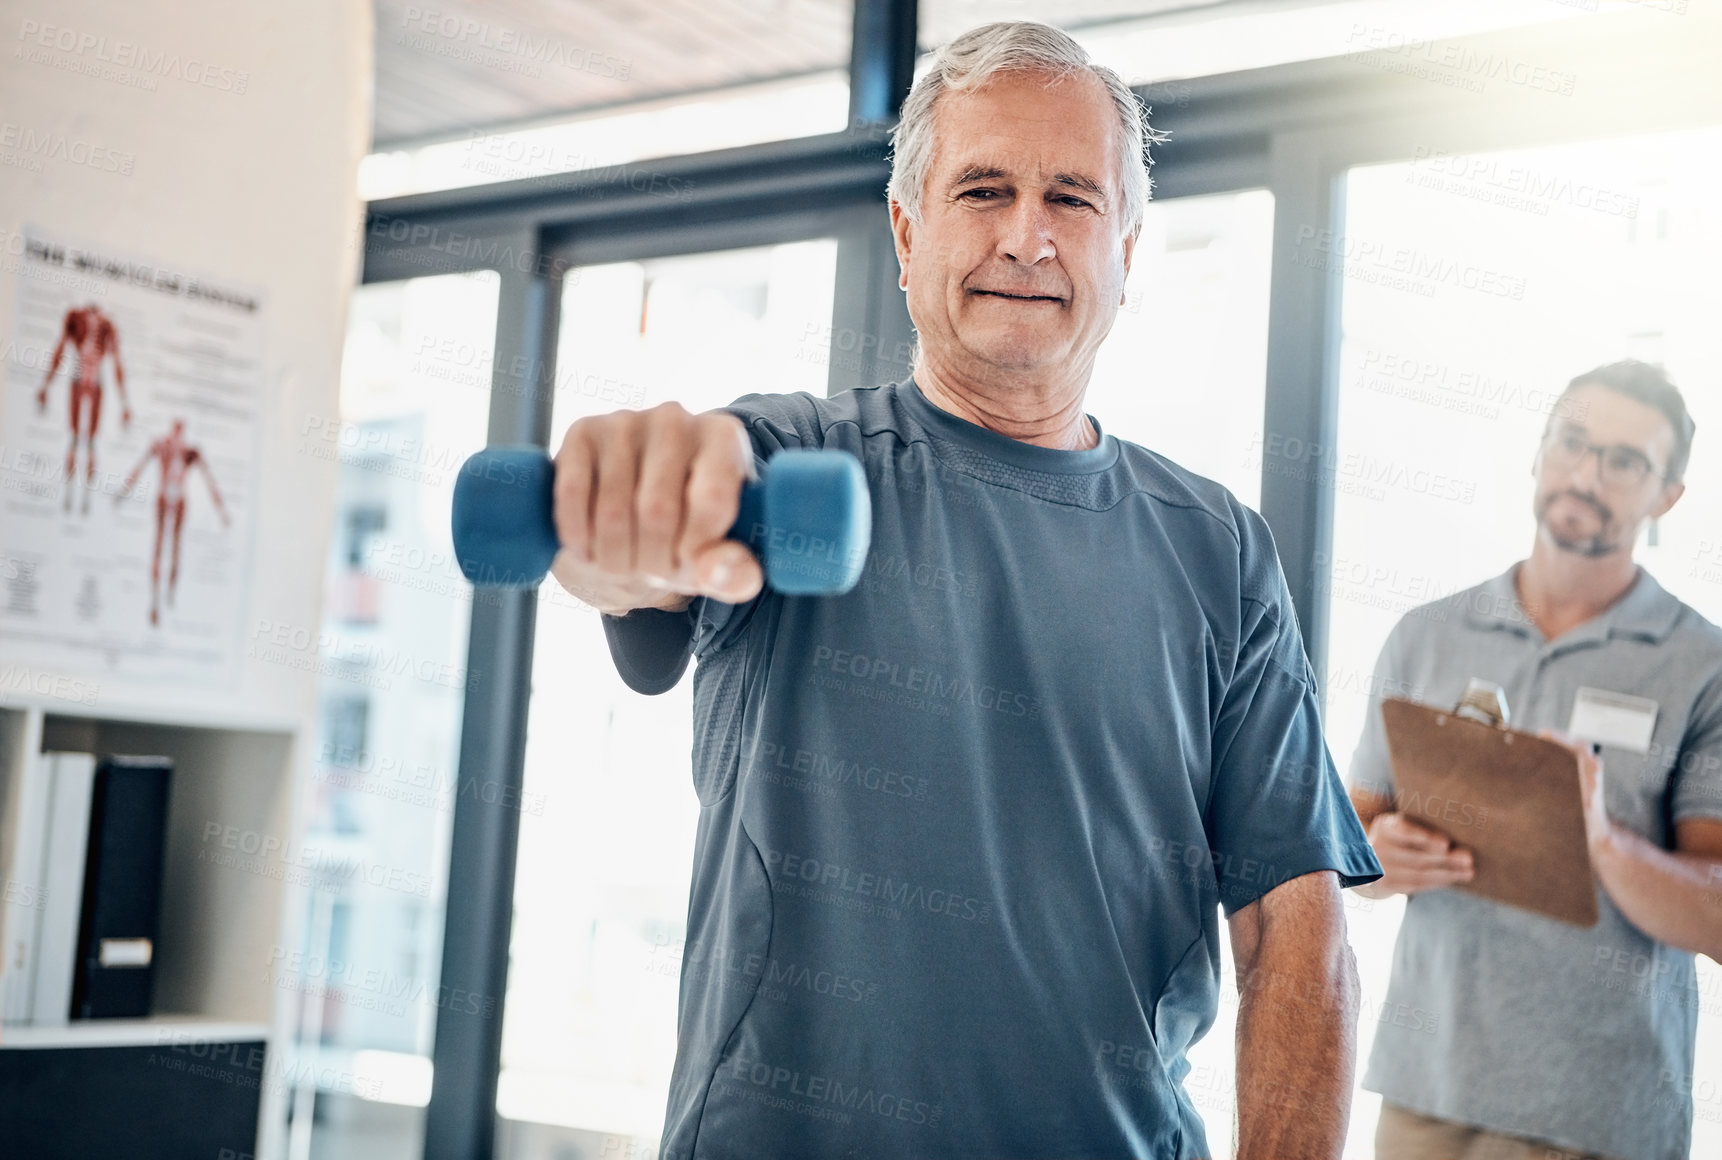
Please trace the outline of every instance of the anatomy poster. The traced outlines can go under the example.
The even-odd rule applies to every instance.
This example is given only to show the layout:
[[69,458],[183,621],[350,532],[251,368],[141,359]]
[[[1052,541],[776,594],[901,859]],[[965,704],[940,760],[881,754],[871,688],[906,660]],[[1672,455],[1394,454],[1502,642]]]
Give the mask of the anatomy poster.
[[247,589],[261,399],[262,307],[259,293],[152,259],[28,231],[16,259],[17,314],[5,344],[4,437],[0,451],[0,625],[8,653],[62,668],[113,676],[216,682],[237,673]]

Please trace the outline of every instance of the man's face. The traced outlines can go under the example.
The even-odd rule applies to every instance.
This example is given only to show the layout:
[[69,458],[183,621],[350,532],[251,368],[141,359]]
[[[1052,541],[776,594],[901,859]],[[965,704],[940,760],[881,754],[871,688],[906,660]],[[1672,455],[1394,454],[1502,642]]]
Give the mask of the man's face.
[[[1562,550],[1593,558],[1631,548],[1644,521],[1665,513],[1681,495],[1684,485],[1666,483],[1663,478],[1675,445],[1675,432],[1659,410],[1601,385],[1586,384],[1572,390],[1553,419],[1535,461],[1536,484],[1534,510],[1540,533]],[[1602,454],[1578,449],[1580,444],[1603,446]]]
[[1116,134],[1117,116],[1104,85],[1095,77],[1079,73],[1049,87],[1045,73],[1004,73],[975,90],[945,93],[936,105],[935,156],[923,191],[921,223],[913,223],[894,201],[890,207],[909,308],[925,353],[938,364],[981,379],[993,372],[1026,374],[1087,364],[1113,324],[1136,238],[1121,233],[1124,212]]

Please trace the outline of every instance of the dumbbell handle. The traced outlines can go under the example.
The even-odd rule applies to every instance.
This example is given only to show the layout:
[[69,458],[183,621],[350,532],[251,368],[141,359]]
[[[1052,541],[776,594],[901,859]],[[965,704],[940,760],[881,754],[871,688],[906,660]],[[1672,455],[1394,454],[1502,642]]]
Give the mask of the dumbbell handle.
[[[849,591],[860,576],[870,542],[871,520],[870,498],[859,462],[846,452],[822,450],[786,450],[769,460],[758,479],[743,483],[738,516],[726,537],[747,544],[761,560],[768,585],[787,595],[837,595]],[[543,579],[561,545],[553,523],[554,465],[540,446],[496,446],[473,454],[463,466],[453,491],[452,530],[456,557],[465,577],[479,586],[534,587]]]

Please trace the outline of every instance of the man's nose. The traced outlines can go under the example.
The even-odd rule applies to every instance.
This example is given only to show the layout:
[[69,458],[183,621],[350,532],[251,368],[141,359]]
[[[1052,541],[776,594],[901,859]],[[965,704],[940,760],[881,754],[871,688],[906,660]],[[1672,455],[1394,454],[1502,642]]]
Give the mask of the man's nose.
[[1602,474],[1602,449],[1593,447],[1587,449],[1578,462],[1572,469],[1569,479],[1569,486],[1574,490],[1593,496],[1599,495],[1603,489]]
[[1056,251],[1052,241],[1051,219],[1046,207],[1039,199],[1022,197],[1010,209],[1000,241],[1000,252],[1015,261],[1030,265],[1053,256]]

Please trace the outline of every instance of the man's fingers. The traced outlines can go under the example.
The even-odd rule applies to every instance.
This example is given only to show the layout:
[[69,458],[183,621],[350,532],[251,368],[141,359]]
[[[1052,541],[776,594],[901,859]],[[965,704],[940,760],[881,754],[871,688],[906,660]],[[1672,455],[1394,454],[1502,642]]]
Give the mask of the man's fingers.
[[752,451],[742,424],[731,415],[715,414],[700,417],[699,444],[688,473],[685,496],[686,512],[676,553],[685,566],[707,548],[724,540],[739,511],[741,489],[752,473]]
[[753,470],[753,449],[741,421],[721,411],[694,416],[678,405],[666,404],[644,412],[627,411],[581,419],[570,429],[557,456],[553,518],[562,547],[551,570],[566,589],[604,611],[671,606],[673,596],[707,595],[730,603],[750,599],[764,587],[760,565],[744,545],[725,540],[738,512],[741,489]]
[[595,463],[591,447],[578,430],[570,429],[557,456],[553,501],[553,518],[560,543],[575,561],[583,562],[591,560],[591,500],[595,482]]
[[634,554],[636,530],[635,501],[639,467],[638,435],[628,430],[619,430],[597,449],[596,485],[592,504],[591,525],[592,529],[591,552],[593,561],[604,571],[620,576],[635,572]]
[[668,580],[682,566],[677,551],[685,518],[685,495],[694,443],[685,412],[678,405],[666,409],[648,429],[640,464],[635,510],[635,568],[644,575]]
[[1411,820],[1401,813],[1393,813],[1384,818],[1385,836],[1403,845],[1422,850],[1446,852],[1451,846],[1451,840],[1441,833]]
[[745,545],[735,541],[723,540],[696,553],[690,562],[690,570],[698,592],[732,604],[741,603],[758,594],[764,583],[763,571],[758,561]]
[[1456,885],[1470,880],[1474,876],[1471,871],[1422,870],[1400,875],[1396,883],[1397,889],[1410,893]]
[[1385,867],[1391,864],[1394,868],[1409,871],[1439,870],[1457,872],[1468,870],[1473,866],[1471,852],[1462,848],[1449,853],[1438,853],[1391,845],[1377,846],[1377,855]]

